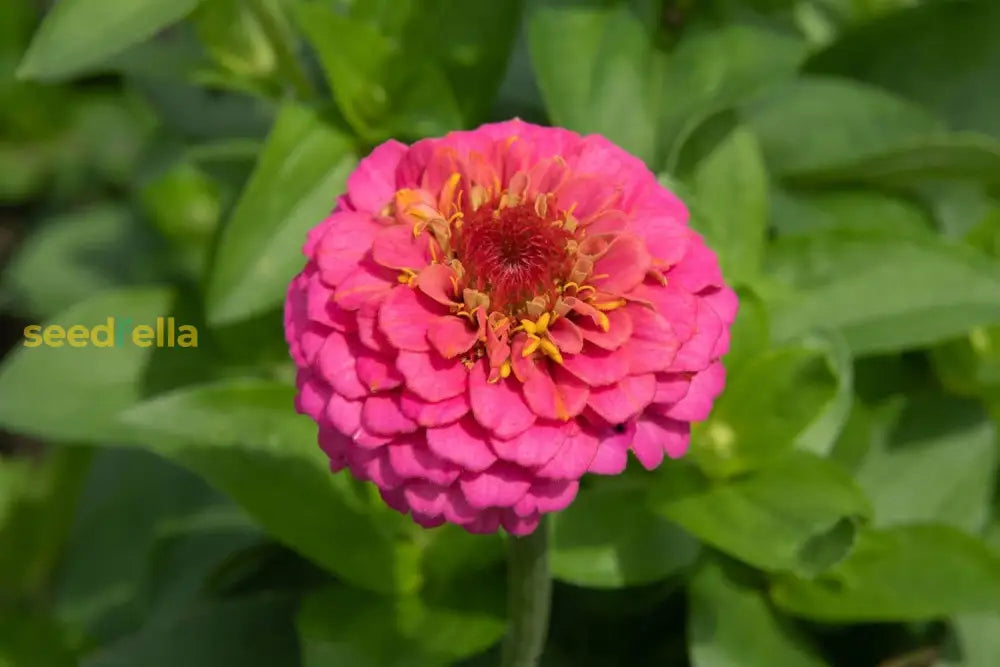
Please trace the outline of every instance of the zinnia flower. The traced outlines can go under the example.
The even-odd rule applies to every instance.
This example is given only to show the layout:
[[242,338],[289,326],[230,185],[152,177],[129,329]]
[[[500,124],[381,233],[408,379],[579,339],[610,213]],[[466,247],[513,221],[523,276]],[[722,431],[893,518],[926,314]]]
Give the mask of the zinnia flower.
[[304,250],[309,262],[290,285],[285,312],[286,337],[298,371],[297,409],[319,423],[319,441],[335,472],[347,467],[355,477],[375,483],[388,505],[428,527],[451,521],[472,532],[532,533],[542,514],[563,509],[574,499],[584,473],[617,474],[625,469],[629,449],[647,470],[686,452],[691,422],[705,419],[726,378],[719,358],[727,351],[738,300],[724,283],[715,255],[687,225],[687,210],[640,161],[603,138],[513,120],[406,145],[391,140],[377,147],[352,173],[333,213],[310,232]]

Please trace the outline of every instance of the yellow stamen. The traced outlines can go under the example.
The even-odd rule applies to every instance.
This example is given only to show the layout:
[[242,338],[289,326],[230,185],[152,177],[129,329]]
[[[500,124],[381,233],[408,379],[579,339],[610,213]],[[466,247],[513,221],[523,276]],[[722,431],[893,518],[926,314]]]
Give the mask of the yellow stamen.
[[525,346],[522,352],[522,357],[527,357],[534,353],[539,347],[541,343],[541,339],[537,336],[529,333],[528,338],[529,342]]
[[591,305],[601,311],[610,311],[625,306],[627,302],[624,298],[612,301],[604,302],[592,302]]
[[500,368],[500,377],[506,379],[511,375],[512,369],[511,361],[507,360],[503,362]]
[[397,278],[398,283],[404,284],[413,288],[417,278],[417,274],[412,270],[405,267]]
[[563,358],[560,351],[553,341],[549,338],[540,339],[539,346],[543,353],[544,353],[558,363],[563,364]]

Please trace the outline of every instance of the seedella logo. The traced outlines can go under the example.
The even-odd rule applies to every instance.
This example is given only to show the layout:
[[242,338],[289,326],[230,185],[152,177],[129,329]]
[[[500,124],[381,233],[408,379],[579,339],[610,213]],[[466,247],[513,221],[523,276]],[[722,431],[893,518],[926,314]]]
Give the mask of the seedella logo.
[[136,324],[132,318],[109,316],[105,323],[92,326],[80,324],[68,326],[54,325],[29,325],[24,330],[24,347],[61,347],[66,346],[80,348],[91,346],[101,348],[119,348],[131,345],[144,348],[154,347],[161,348],[193,348],[198,346],[198,333],[195,326],[186,324],[178,326],[174,317],[157,317],[152,324]]

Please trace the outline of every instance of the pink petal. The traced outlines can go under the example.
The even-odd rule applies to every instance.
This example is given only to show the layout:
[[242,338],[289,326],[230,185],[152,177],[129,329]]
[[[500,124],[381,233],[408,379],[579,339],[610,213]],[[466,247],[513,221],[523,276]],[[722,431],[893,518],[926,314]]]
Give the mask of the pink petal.
[[597,437],[592,433],[582,429],[573,422],[566,425],[567,435],[561,447],[551,460],[536,472],[539,477],[559,479],[577,479],[583,476],[591,466],[597,452],[599,441]]
[[459,304],[456,283],[457,278],[455,272],[449,266],[442,264],[431,264],[420,271],[417,277],[417,287],[425,294],[437,302],[447,306]]
[[441,313],[435,312],[440,307],[424,295],[407,286],[399,286],[392,291],[379,311],[379,326],[392,345],[400,349],[421,352],[427,351],[431,348],[427,338],[428,325]]
[[513,512],[509,511],[500,515],[500,521],[506,531],[512,535],[517,536],[523,536],[531,534],[537,529],[540,519],[540,515],[523,516],[519,516]]
[[713,251],[706,246],[699,236],[695,235],[683,259],[666,274],[668,280],[690,292],[695,293],[709,287],[720,287],[724,284],[718,260]]
[[389,140],[375,148],[367,157],[360,161],[357,167],[347,179],[347,189],[352,204],[359,210],[376,215],[390,202],[395,191],[395,174],[397,166],[407,150],[407,146],[395,140]]
[[647,247],[653,258],[652,267],[665,272],[676,264],[686,255],[694,233],[686,226],[669,217],[658,217],[642,220],[643,224],[637,228],[645,238]]
[[460,469],[452,463],[444,461],[428,449],[423,436],[412,436],[397,439],[388,448],[389,460],[395,472],[401,477],[423,479],[439,485],[447,486],[456,480],[460,473]]
[[417,482],[407,482],[403,488],[403,495],[408,507],[415,513],[423,514],[428,517],[442,516],[445,510],[445,506],[450,502],[448,489],[433,483],[415,481]]
[[653,404],[664,404],[669,405],[681,400],[687,393],[691,383],[691,375],[680,373],[676,374],[668,373],[659,373],[657,377],[656,391],[653,400]]
[[633,334],[633,323],[627,308],[619,308],[606,313],[610,326],[607,332],[589,320],[583,320],[580,324],[579,328],[582,333],[583,339],[601,348],[608,350],[616,350],[626,343]]
[[442,458],[457,464],[469,470],[476,471],[485,470],[498,459],[488,445],[489,435],[473,418],[466,417],[446,426],[427,429],[426,438],[430,450]]
[[627,423],[624,430],[618,431],[612,431],[599,440],[598,448],[587,472],[605,475],[617,475],[624,471],[627,465],[627,453],[630,441],[635,431],[635,423]]
[[413,352],[402,350],[396,361],[396,366],[405,378],[407,387],[413,393],[429,402],[439,402],[464,393],[468,385],[469,370],[460,362],[444,359],[435,352]]
[[623,423],[638,415],[652,401],[656,387],[656,380],[654,374],[646,374],[625,377],[620,383],[591,390],[588,405],[598,414],[610,423]]
[[298,413],[306,415],[318,422],[326,410],[326,405],[331,395],[331,389],[322,379],[311,371],[303,368],[297,373],[296,382],[299,391],[295,398],[295,408]]
[[549,329],[549,335],[563,354],[575,354],[580,352],[583,346],[583,335],[580,328],[567,318],[563,317],[557,319]]
[[463,354],[473,347],[478,339],[477,331],[467,319],[450,315],[445,315],[432,320],[428,328],[428,339],[431,345],[447,360]]
[[501,523],[502,513],[496,509],[491,509],[484,512],[480,512],[473,520],[463,525],[466,530],[473,534],[492,534],[497,531]]
[[546,513],[560,511],[569,506],[576,496],[579,488],[579,483],[575,480],[545,480],[543,481],[536,481],[525,495],[514,507],[515,513],[520,516],[530,516],[536,513]]
[[392,395],[377,395],[366,398],[362,412],[362,423],[367,430],[374,434],[388,436],[416,431],[418,427],[416,423],[404,415],[400,407],[400,399],[398,394]]
[[[383,354],[395,353],[395,349],[378,327],[378,312],[384,299],[384,297],[373,299],[367,302],[356,311],[355,315],[358,337],[363,345],[373,351]],[[387,291],[384,296],[389,296]]]
[[719,316],[724,325],[728,325],[733,323],[736,317],[739,303],[736,293],[728,287],[724,286],[707,290],[699,294],[699,297],[705,300]]
[[699,371],[706,368],[713,360],[713,351],[722,332],[723,325],[719,317],[711,307],[700,299],[697,303],[697,316],[694,334],[679,349],[669,369],[674,372],[693,371]]
[[492,439],[491,443],[493,449],[499,457],[507,461],[527,467],[534,467],[546,464],[556,453],[562,445],[566,436],[565,424],[561,422],[544,422],[540,421],[519,435],[509,440]]
[[580,354],[565,356],[563,365],[565,369],[592,387],[617,383],[629,373],[629,355],[627,347],[612,351],[604,350],[592,345],[586,345]]
[[594,268],[594,275],[591,279],[592,284],[599,290],[613,294],[624,294],[642,282],[651,265],[651,257],[644,242],[638,237],[633,235],[624,235],[616,237],[607,250],[596,262]]
[[348,452],[348,464],[352,474],[360,480],[373,482],[380,488],[392,489],[398,487],[403,483],[403,479],[396,474],[388,460],[388,454],[386,449],[376,450],[367,450],[353,449]]
[[[656,312],[666,320],[676,336],[681,341],[685,341],[693,335],[697,312],[697,298],[673,284],[669,284],[643,291],[643,297],[651,301],[656,308]],[[635,319],[635,310],[629,310],[633,317],[635,327],[637,332],[643,329]]]
[[388,270],[368,260],[364,260],[358,264],[354,266],[351,272],[337,287],[334,293],[334,300],[339,307],[351,311],[357,310],[371,300],[383,297],[397,282],[385,274]]
[[428,265],[430,261],[430,253],[429,248],[430,236],[426,234],[421,234],[415,237],[411,228],[405,225],[397,225],[381,228],[374,239],[373,248],[373,259],[379,264],[390,269],[400,270],[404,268],[417,271]]
[[403,381],[403,376],[396,368],[391,359],[385,356],[364,351],[359,353],[356,362],[356,370],[358,378],[368,388],[371,393],[392,389],[401,385]]
[[332,394],[326,405],[324,416],[339,432],[351,437],[360,428],[363,400],[349,400],[338,394]]
[[632,449],[643,466],[647,469],[651,470],[655,468],[662,462],[664,450],[672,458],[680,458],[686,451],[688,446],[690,434],[690,423],[682,422],[651,415],[647,415],[639,419],[636,428],[635,438],[632,443]]
[[580,414],[585,407],[589,394],[589,387],[579,379],[558,367],[539,364],[521,385],[526,403],[538,417],[566,421]]
[[345,335],[333,331],[327,338],[318,356],[318,365],[321,376],[329,383],[333,390],[349,399],[359,399],[368,395],[369,391],[360,381],[356,372],[356,356],[359,345],[353,341],[349,342]]
[[332,215],[326,228],[315,249],[315,258],[324,282],[331,287],[338,287],[351,273],[367,252],[371,249],[378,227],[366,213],[339,212]]
[[489,383],[487,379],[489,370],[485,361],[481,360],[472,370],[469,380],[470,402],[473,414],[478,422],[493,433],[496,437],[506,439],[514,437],[529,428],[535,421],[535,415],[525,402],[516,380],[512,378],[503,379],[495,383]]
[[357,448],[368,450],[373,450],[381,448],[393,441],[395,435],[381,435],[373,433],[367,430],[363,421],[361,425],[353,435],[352,438]]
[[346,466],[348,452],[351,450],[351,442],[350,438],[339,432],[332,429],[319,428],[318,441],[320,447],[329,458],[331,463],[331,469],[336,465],[338,470]]
[[721,362],[715,362],[704,370],[694,375],[690,382],[690,386],[685,396],[676,403],[663,411],[664,415],[673,419],[684,421],[703,421],[709,416],[716,397],[721,393],[725,385],[726,374],[725,369]]
[[426,401],[409,391],[404,389],[401,396],[401,409],[407,417],[416,422],[421,426],[428,427],[442,426],[456,421],[468,413],[470,409],[467,392],[440,402],[430,403]]
[[531,484],[530,480],[521,468],[502,462],[498,462],[485,471],[464,473],[459,482],[463,495],[473,508],[484,509],[492,507],[511,507],[519,501],[529,489]]

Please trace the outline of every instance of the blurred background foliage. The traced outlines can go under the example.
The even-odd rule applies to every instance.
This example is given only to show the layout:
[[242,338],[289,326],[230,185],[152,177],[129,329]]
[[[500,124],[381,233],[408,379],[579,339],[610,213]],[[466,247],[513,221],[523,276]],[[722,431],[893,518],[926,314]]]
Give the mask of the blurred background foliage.
[[[300,266],[303,234],[329,210],[358,158],[389,136],[409,140],[513,116],[605,135],[636,154],[685,199],[743,300],[727,364],[730,381],[711,418],[697,427],[690,455],[655,472],[586,480],[577,502],[553,520],[554,615],[546,666],[687,665],[694,667],[995,667],[1000,664],[1000,524],[996,489],[1000,375],[1000,4],[993,0],[78,0],[0,2],[0,349],[0,595],[0,666],[50,667],[491,665],[504,629],[503,536],[472,537],[449,527],[424,532],[381,505],[370,487],[329,473],[309,422],[292,413],[293,375],[282,338],[280,308],[287,281]],[[23,348],[22,331],[28,323],[97,324],[112,316],[147,322],[166,314],[200,327],[199,349]]]

